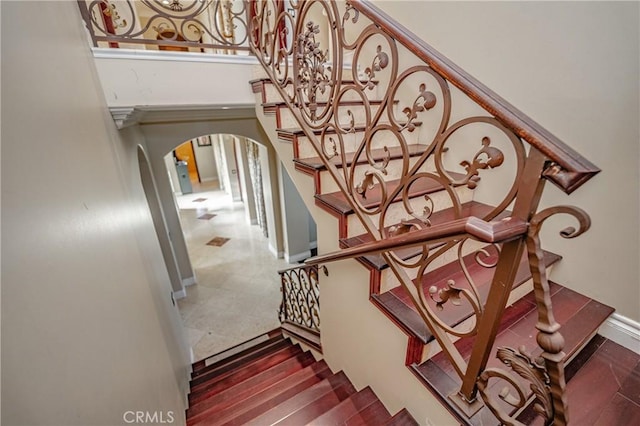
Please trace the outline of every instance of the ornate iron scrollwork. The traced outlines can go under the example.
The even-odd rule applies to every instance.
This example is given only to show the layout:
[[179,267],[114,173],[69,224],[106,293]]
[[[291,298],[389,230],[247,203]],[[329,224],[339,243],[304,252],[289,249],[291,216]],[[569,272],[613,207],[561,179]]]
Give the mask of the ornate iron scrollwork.
[[279,318],[281,322],[289,322],[320,332],[319,298],[319,291],[318,269],[322,270],[328,276],[328,272],[325,266],[304,266],[280,271],[282,285],[281,289],[282,295],[282,300],[279,311]]
[[[462,219],[470,214],[469,200],[491,185],[491,206],[472,213],[486,222],[514,214],[508,208],[517,210],[517,219],[525,223],[531,219],[530,233],[500,244],[483,245],[465,235],[417,245],[409,258],[392,249],[381,254],[463,382],[464,400],[474,399],[476,382],[484,369],[495,334],[489,331],[504,310],[513,282],[494,282],[490,289],[496,297],[481,296],[468,266],[495,269],[494,275],[513,281],[526,240],[539,309],[547,320],[539,322],[539,336],[546,372],[540,373],[538,362],[507,348],[498,353],[504,363],[521,372],[532,371],[531,377],[543,377],[539,400],[551,394],[552,416],[561,422],[566,419],[563,399],[562,340],[544,295],[545,280],[541,252],[535,249],[539,225],[547,218],[545,211],[537,214],[541,174],[557,180],[579,179],[587,175],[568,176],[564,169],[548,162],[550,151],[541,148],[527,127],[516,127],[502,110],[487,107],[493,100],[482,100],[485,93],[473,93],[473,84],[463,85],[455,70],[443,70],[441,57],[410,56],[418,50],[377,18],[368,5],[347,1],[343,9],[337,1],[313,0],[292,2],[293,14],[279,13],[277,0],[262,0],[252,21],[252,48],[280,94],[370,238],[375,242]],[[431,269],[456,257],[464,276],[442,288],[425,286]],[[470,305],[472,313],[463,330],[449,325],[442,319],[445,311],[462,305]],[[294,45],[285,50],[288,57],[273,55],[285,23],[292,24]],[[453,343],[456,337],[473,337],[475,346],[468,364]],[[488,370],[484,380],[492,377],[511,378],[506,370]],[[504,394],[505,401],[517,402],[518,398]],[[564,236],[574,236],[583,231],[566,232]],[[525,150],[523,138],[533,145]],[[486,112],[477,112],[479,104]],[[499,172],[499,179],[491,179]]]
[[249,35],[248,28],[247,8],[244,1],[238,0],[154,0],[123,0],[116,4],[108,0],[81,0],[79,4],[83,18],[92,38],[95,47],[105,43],[124,43],[151,46],[164,46],[220,49],[237,51],[248,50]]

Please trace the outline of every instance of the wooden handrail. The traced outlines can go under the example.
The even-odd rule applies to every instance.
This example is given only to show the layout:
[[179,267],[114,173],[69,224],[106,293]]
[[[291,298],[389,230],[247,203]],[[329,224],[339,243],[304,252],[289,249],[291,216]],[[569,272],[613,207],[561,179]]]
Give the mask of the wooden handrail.
[[525,235],[528,229],[528,223],[514,217],[508,217],[501,220],[488,222],[476,217],[467,217],[400,235],[368,243],[322,255],[305,260],[306,265],[314,265],[388,251],[426,244],[435,243],[466,235],[474,237],[481,241],[488,243],[501,243]]
[[525,114],[469,74],[384,12],[366,0],[349,0],[350,4],[428,65],[435,71],[463,92],[520,137],[529,143],[562,168],[549,169],[543,175],[568,194],[572,192],[600,171],[600,169]]

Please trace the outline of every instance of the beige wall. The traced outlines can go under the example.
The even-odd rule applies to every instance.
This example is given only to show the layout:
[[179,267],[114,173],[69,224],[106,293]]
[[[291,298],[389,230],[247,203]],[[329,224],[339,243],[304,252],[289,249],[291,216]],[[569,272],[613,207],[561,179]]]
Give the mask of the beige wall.
[[538,122],[602,169],[600,174],[569,197],[549,184],[543,199],[543,206],[562,204],[578,205],[589,213],[593,222],[591,231],[575,240],[563,240],[556,233],[571,221],[557,220],[546,225],[543,237],[544,247],[560,254],[565,258],[554,271],[552,278],[565,285],[615,307],[619,313],[636,321],[640,320],[639,241],[639,156],[640,138],[638,125],[639,109],[639,4],[635,2],[400,2],[377,1],[379,6],[464,69]]
[[171,411],[181,423],[188,382],[188,349],[184,343],[178,310],[171,303],[171,288],[142,188],[136,153],[139,136],[132,132],[119,137],[106,107],[75,2],[2,2],[2,208],[2,388],[2,424],[119,425],[126,410]]
[[[237,57],[238,63],[213,62],[201,53],[167,52],[152,52],[136,51],[134,55],[122,56],[120,51],[107,49],[107,54],[112,56],[120,53],[121,57],[96,57],[96,64],[108,106],[164,105],[179,104],[242,104],[254,101],[249,82],[252,77],[252,69],[255,65],[255,61],[246,56]],[[220,76],[224,76],[224,84],[220,84]]]

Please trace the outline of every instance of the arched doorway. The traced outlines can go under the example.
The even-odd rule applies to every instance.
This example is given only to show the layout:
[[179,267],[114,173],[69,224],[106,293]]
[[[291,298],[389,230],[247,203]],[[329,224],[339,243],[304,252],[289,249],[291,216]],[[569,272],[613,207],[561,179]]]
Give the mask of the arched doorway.
[[[178,213],[197,285],[186,287],[186,298],[177,301],[195,358],[201,359],[232,346],[265,333],[279,326],[278,309],[280,302],[280,279],[277,271],[291,265],[270,251],[266,219],[260,220],[248,213],[249,202],[256,203],[256,194],[263,194],[261,161],[267,160],[259,156],[260,147],[254,142],[243,137],[225,134],[200,137],[188,142],[194,149],[194,157],[198,163],[202,181],[186,193],[174,192]],[[169,176],[175,175],[173,150],[164,156]],[[277,184],[277,179],[270,180],[264,184]],[[211,179],[214,173],[218,179]],[[265,210],[263,200],[261,210]],[[174,183],[174,189],[180,188]]]

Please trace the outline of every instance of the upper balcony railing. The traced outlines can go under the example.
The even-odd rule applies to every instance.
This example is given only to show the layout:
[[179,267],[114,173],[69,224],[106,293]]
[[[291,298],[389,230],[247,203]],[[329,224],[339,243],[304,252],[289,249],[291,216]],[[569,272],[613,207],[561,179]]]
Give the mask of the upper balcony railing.
[[78,0],[78,4],[94,47],[124,48],[212,53],[237,54],[241,52],[248,53],[247,10],[245,1],[240,0]]

